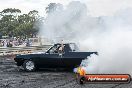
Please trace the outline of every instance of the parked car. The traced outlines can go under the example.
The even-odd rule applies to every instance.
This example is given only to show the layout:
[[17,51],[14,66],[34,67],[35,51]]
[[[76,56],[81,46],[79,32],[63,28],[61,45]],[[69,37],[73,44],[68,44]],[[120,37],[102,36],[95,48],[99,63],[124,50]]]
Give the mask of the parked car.
[[[17,55],[14,59],[17,65],[17,66],[21,66],[27,71],[33,71],[38,68],[69,68],[69,69],[79,66],[82,60],[86,58],[92,54],[97,54],[97,52],[81,52],[76,49],[78,49],[75,43],[68,43],[62,44],[59,43],[55,44],[51,47],[44,53],[31,54],[23,55]],[[62,48],[62,50],[59,49]]]

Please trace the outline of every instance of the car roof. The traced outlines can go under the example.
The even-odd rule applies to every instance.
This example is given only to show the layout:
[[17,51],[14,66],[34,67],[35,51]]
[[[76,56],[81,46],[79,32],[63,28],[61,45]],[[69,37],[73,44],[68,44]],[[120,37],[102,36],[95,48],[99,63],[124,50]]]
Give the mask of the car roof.
[[[74,43],[62,43],[65,45],[72,44],[76,44]],[[57,43],[54,45],[61,45],[61,43]]]

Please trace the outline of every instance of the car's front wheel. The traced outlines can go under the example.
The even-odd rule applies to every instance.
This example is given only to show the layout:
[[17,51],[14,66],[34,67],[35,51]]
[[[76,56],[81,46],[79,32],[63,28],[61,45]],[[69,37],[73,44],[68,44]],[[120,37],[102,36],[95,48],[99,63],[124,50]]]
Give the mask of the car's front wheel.
[[23,66],[24,70],[30,72],[35,70],[36,69],[35,64],[33,61],[29,60],[25,60],[23,64]]

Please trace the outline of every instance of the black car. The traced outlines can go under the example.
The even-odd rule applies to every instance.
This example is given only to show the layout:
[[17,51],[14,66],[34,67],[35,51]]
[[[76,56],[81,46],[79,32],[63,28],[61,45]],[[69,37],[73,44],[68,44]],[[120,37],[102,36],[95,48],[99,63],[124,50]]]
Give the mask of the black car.
[[38,54],[33,54],[21,55],[17,55],[14,59],[17,65],[17,66],[21,66],[27,71],[33,71],[37,68],[70,68],[68,69],[73,68],[79,66],[82,60],[86,58],[88,58],[86,57],[91,55],[89,54],[97,54],[97,52],[80,52],[76,50],[77,48],[77,47],[74,43],[70,43],[62,44],[59,43],[55,44],[51,47],[44,53]]

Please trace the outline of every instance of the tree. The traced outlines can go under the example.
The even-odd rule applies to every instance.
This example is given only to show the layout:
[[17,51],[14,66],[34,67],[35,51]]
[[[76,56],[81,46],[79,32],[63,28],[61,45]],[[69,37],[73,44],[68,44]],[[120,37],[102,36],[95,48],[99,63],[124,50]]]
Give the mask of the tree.
[[32,17],[38,17],[38,11],[34,10],[31,11],[27,14]]
[[3,15],[16,15],[14,14],[18,15],[16,14],[21,13],[21,10],[13,8],[6,8],[8,9],[4,9],[2,12]]
[[[19,26],[17,26],[16,31],[19,32],[15,34],[22,34],[20,35],[22,36],[33,37],[33,35],[37,36],[36,35],[38,31],[38,28],[35,27],[36,21],[37,21],[36,14],[37,11],[33,12],[30,11],[28,14],[24,14],[19,16],[18,18]],[[35,13],[35,14],[34,15],[34,13]],[[18,36],[19,35],[17,35],[17,36]]]
[[25,36],[29,37],[33,37],[32,36],[37,34],[38,30],[37,28],[39,28],[35,25],[38,19],[39,15],[38,16],[38,11],[34,10],[29,12],[28,14],[24,14],[20,15],[19,13],[21,13],[21,10],[17,9],[7,8],[8,9],[4,9],[1,13],[0,11],[0,18],[1,16],[0,21],[0,31],[2,34],[7,36],[8,34],[10,37],[14,36],[27,37]]
[[49,14],[53,13],[57,11],[62,11],[63,9],[63,5],[59,3],[50,3],[46,8],[45,10],[47,14]]
[[15,9],[11,8],[6,8],[8,9],[4,9],[1,13],[0,26],[0,32],[1,30],[2,34],[7,35],[12,35],[13,37],[13,29],[15,29],[15,26],[18,25],[17,18],[18,13],[21,13],[21,10],[17,9],[13,8]]
[[[87,17],[87,9],[86,5],[82,3],[79,1],[73,1],[69,3],[67,10],[69,11],[69,15],[71,15],[69,17],[73,18],[70,20],[76,21],[80,19],[80,17]],[[75,7],[76,7],[76,8],[75,9]]]

